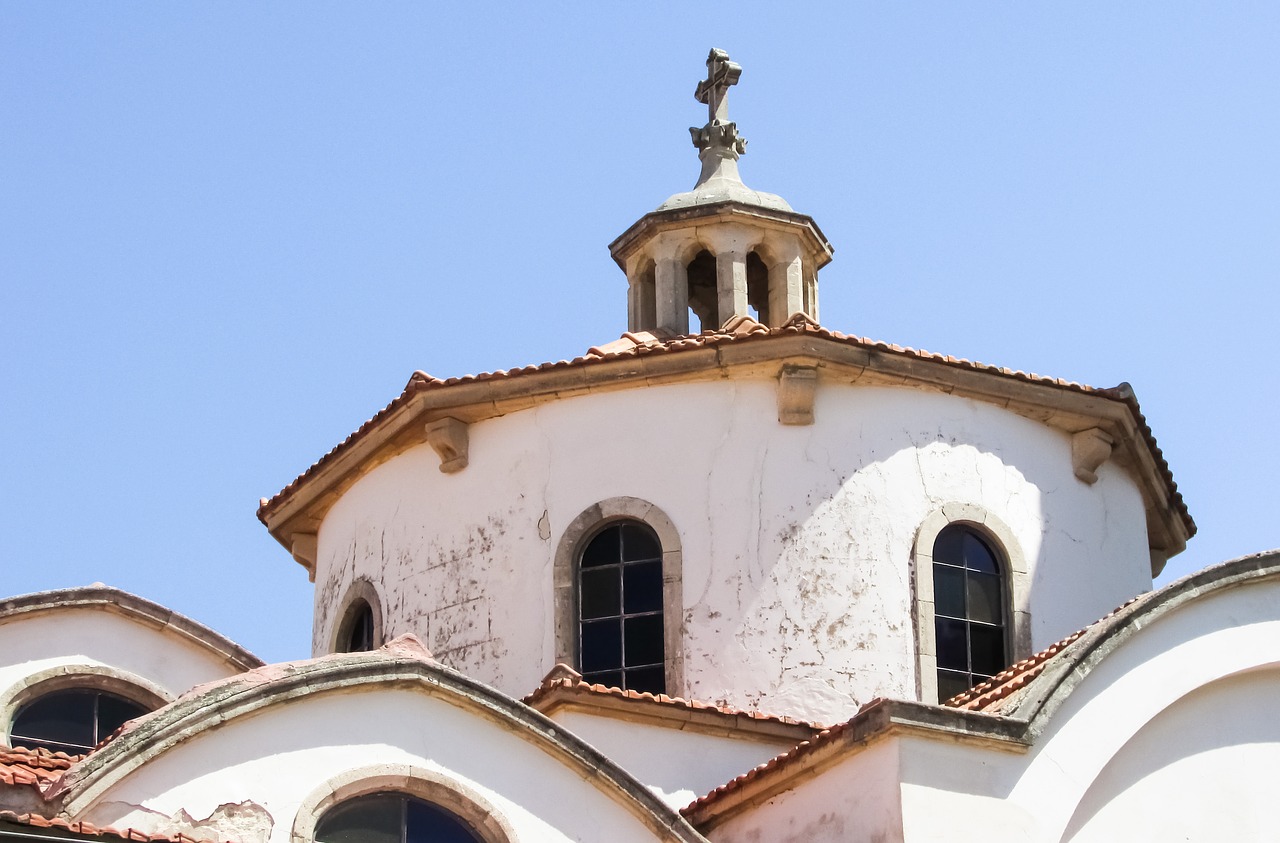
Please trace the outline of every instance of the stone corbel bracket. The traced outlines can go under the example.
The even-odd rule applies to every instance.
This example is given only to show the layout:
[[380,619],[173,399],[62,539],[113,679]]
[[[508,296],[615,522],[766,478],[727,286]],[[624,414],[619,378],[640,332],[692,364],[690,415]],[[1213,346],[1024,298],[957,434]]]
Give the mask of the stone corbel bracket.
[[1097,482],[1097,469],[1111,456],[1114,443],[1113,437],[1099,428],[1092,428],[1075,433],[1072,438],[1072,458],[1074,474],[1080,480],[1091,485]]
[[317,555],[318,557],[318,538],[316,533],[296,533],[291,537],[290,552],[294,560],[308,570],[310,580],[314,583]]
[[780,373],[777,395],[778,401],[778,420],[782,425],[810,425],[814,423],[814,405],[817,382],[817,368],[813,366],[784,365]]
[[428,442],[441,459],[440,470],[445,473],[455,473],[465,468],[468,464],[469,436],[467,423],[452,417],[445,417],[426,424],[425,429]]

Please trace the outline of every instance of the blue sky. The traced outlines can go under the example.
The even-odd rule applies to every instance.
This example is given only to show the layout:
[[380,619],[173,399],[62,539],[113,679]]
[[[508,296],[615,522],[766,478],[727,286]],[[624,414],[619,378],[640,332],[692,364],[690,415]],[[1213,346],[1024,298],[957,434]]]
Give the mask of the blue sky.
[[724,47],[745,69],[730,109],[749,145],[743,179],[815,217],[837,250],[821,277],[822,324],[841,331],[1102,386],[1131,382],[1201,529],[1163,579],[1279,543],[1272,478],[1280,474],[1270,423],[1279,403],[1271,339],[1280,302],[1280,3],[1142,3],[536,4],[463,10],[418,3],[224,3],[0,3],[0,590],[9,594],[102,581],[148,596],[216,627],[272,661],[308,653],[311,590],[304,574],[256,521],[254,509],[396,395],[416,368],[447,376],[571,357],[625,330],[625,283],[605,247],[635,219],[693,183],[699,167],[685,128],[706,120],[692,93],[710,46]]

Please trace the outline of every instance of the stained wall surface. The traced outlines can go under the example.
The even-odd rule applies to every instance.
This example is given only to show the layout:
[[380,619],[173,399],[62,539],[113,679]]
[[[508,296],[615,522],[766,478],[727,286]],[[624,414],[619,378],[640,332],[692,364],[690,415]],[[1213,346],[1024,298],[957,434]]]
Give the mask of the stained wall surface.
[[317,798],[372,780],[385,782],[382,789],[413,792],[412,779],[434,781],[478,805],[514,841],[565,841],[598,839],[599,828],[609,828],[609,839],[625,842],[665,839],[617,800],[598,788],[596,778],[561,762],[533,739],[420,689],[365,688],[303,696],[256,713],[237,717],[162,753],[106,789],[79,817],[96,824],[135,828],[158,834],[191,833],[203,824],[217,827],[220,838],[253,843],[287,843],[296,828],[306,828]]
[[572,397],[470,426],[470,465],[456,474],[441,474],[437,455],[426,444],[403,452],[358,480],[330,509],[319,531],[313,648],[327,653],[348,591],[357,577],[371,581],[381,598],[386,636],[414,632],[444,662],[518,697],[532,689],[556,660],[553,560],[568,525],[591,505],[617,496],[641,498],[662,510],[679,532],[683,561],[680,604],[684,668],[671,693],[826,722],[842,721],[873,696],[914,698],[917,694],[911,560],[916,533],[928,515],[955,501],[992,513],[1007,525],[1029,567],[1030,638],[1033,649],[1047,645],[1151,586],[1143,503],[1133,479],[1112,462],[1103,465],[1093,486],[1073,477],[1068,435],[986,403],[912,388],[820,384],[813,425],[783,426],[777,420],[776,380],[766,377],[661,386]]

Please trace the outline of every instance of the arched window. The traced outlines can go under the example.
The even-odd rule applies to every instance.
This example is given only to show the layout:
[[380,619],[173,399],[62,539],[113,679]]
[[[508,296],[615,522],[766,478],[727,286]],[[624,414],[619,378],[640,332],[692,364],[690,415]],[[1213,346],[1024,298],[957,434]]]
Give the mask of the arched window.
[[382,792],[347,800],[327,811],[316,826],[314,839],[318,843],[484,843],[482,839],[467,822],[444,808],[402,793]]
[[361,598],[355,598],[348,607],[338,633],[337,652],[369,652],[375,648],[375,624],[373,610],[369,603]]
[[1007,667],[1006,583],[1002,564],[990,541],[966,524],[950,524],[938,534],[934,544],[932,557],[934,616],[938,700],[945,700],[982,682]]
[[665,692],[665,658],[663,604],[663,550],[655,531],[640,521],[626,520],[608,524],[587,543],[577,563],[578,619],[578,649],[581,673],[586,681],[643,692],[661,693]]
[[10,745],[33,749],[41,747],[74,755],[87,753],[126,722],[147,713],[152,709],[124,697],[94,689],[71,688],[47,693],[18,708],[10,732]]

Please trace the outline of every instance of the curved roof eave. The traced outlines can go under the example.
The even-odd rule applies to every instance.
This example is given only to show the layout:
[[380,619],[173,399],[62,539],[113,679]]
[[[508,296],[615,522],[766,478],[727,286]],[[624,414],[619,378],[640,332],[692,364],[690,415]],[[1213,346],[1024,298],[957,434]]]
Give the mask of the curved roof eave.
[[[1140,457],[1139,471],[1150,511],[1164,511],[1148,524],[1168,533],[1167,557],[1180,552],[1197,529],[1166,461],[1129,385],[1101,388],[880,342],[823,328],[801,313],[779,327],[769,328],[747,317],[698,335],[672,337],[643,332],[624,334],[622,339],[589,350],[579,358],[442,380],[416,371],[400,395],[271,498],[263,498],[257,512],[259,519],[291,553],[291,535],[298,531],[287,523],[315,500],[332,500],[330,492],[352,477],[376,450],[403,433],[427,411],[442,417],[466,408],[487,407],[492,415],[531,405],[530,394],[560,395],[589,381],[589,388],[616,388],[630,384],[647,385],[658,379],[687,376],[689,371],[732,365],[739,356],[745,364],[798,355],[833,361],[854,355],[846,362],[908,382],[952,384],[943,388],[968,393],[953,383],[983,384],[992,401],[1010,403],[1010,395],[1025,393],[1032,406],[1050,396],[1056,401],[1093,401],[1095,408],[1119,405]],[[804,346],[799,352],[790,347],[798,341]]]
[[216,655],[238,672],[260,668],[264,663],[261,659],[230,639],[201,623],[152,601],[129,592],[109,586],[95,584],[88,586],[46,591],[12,597],[0,601],[0,624],[34,614],[73,608],[95,608],[113,611],[152,627],[170,631]]
[[412,686],[447,695],[452,703],[502,725],[577,770],[581,776],[669,840],[706,843],[686,820],[603,754],[530,707],[460,673],[430,660],[429,655],[411,636],[403,636],[373,652],[330,655],[310,660],[272,665],[195,688],[175,702],[126,725],[121,732],[69,770],[51,786],[46,796],[72,816],[93,803],[103,793],[153,758],[227,722],[300,697],[359,687]]

